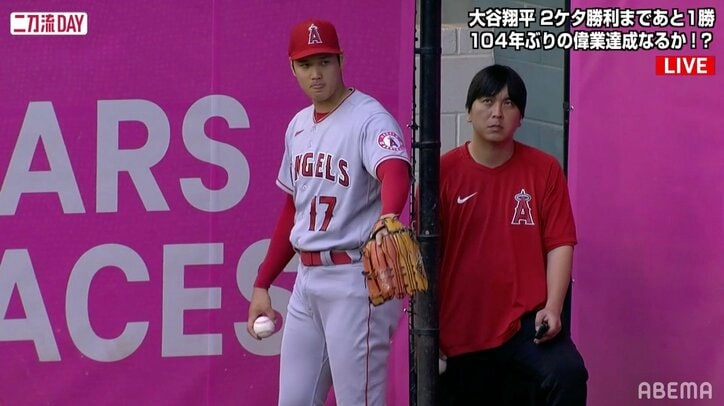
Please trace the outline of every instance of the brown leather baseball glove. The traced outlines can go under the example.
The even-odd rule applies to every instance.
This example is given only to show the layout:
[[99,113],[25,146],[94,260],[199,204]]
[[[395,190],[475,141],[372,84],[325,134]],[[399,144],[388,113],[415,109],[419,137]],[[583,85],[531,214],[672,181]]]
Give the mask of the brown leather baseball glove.
[[[363,257],[364,273],[371,303],[376,306],[381,304],[392,298],[403,298],[406,294],[411,296],[416,293],[427,289],[428,283],[422,262],[419,245],[411,229],[407,228],[395,217],[385,217],[378,220],[374,226],[368,240],[363,249]],[[387,234],[382,237],[382,245],[377,245],[376,236],[383,229],[387,230]]]

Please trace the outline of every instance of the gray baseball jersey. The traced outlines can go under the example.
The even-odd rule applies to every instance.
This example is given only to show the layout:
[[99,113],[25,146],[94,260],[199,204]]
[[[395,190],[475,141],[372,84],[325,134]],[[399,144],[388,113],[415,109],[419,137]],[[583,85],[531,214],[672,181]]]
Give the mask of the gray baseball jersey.
[[302,109],[291,121],[285,134],[285,150],[277,181],[279,187],[293,195],[296,212],[290,240],[295,249],[303,251],[318,251],[359,248],[367,238],[370,229],[381,213],[380,184],[376,177],[376,170],[379,164],[388,159],[402,159],[409,162],[400,127],[379,102],[356,89],[338,107],[319,122],[315,122],[313,106]]
[[[302,251],[356,250],[366,241],[371,228],[381,213],[380,184],[375,175],[379,164],[388,159],[402,159],[409,162],[399,127],[392,116],[375,100],[359,91],[354,91],[338,107],[317,123],[312,105],[301,111],[292,119],[286,132],[284,156],[276,184],[293,196],[296,212],[290,239],[296,249]],[[385,405],[386,370],[391,336],[398,325],[402,313],[400,300],[392,300],[375,307],[369,303],[360,261],[349,264],[325,266],[307,266],[300,264],[285,320],[280,363],[280,386],[279,405],[322,405],[333,380],[338,405]]]

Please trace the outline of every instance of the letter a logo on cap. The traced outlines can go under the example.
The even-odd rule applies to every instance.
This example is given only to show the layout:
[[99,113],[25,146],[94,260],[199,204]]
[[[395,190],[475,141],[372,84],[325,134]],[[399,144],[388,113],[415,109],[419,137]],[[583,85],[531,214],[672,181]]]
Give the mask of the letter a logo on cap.
[[342,53],[335,28],[333,24],[327,21],[321,20],[306,20],[294,26],[290,35],[288,53],[290,60],[298,60],[312,55],[323,54],[332,54],[341,55]]
[[309,45],[314,44],[322,44],[323,42],[319,33],[318,27],[314,24],[311,24],[308,29],[309,33],[308,42]]

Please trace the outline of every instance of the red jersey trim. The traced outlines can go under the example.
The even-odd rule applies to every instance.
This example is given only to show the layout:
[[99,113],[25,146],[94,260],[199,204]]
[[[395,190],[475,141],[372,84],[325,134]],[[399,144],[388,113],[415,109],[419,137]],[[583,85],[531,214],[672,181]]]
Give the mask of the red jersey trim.
[[356,90],[357,89],[351,88],[348,89],[352,91],[342,99],[333,109],[326,113],[322,113],[324,114],[321,118],[317,119],[317,113],[313,108],[313,116],[312,118],[314,123],[317,124],[321,123],[323,121],[339,108]]
[[281,180],[277,179],[276,182],[277,186],[286,192],[290,194],[292,194],[294,193],[293,189],[284,184]]
[[395,155],[389,155],[382,158],[375,164],[373,169],[374,177],[375,179],[379,181],[379,179],[377,175],[377,171],[380,165],[384,162],[390,159],[397,159],[402,160],[409,165],[410,165],[409,159],[403,156]]

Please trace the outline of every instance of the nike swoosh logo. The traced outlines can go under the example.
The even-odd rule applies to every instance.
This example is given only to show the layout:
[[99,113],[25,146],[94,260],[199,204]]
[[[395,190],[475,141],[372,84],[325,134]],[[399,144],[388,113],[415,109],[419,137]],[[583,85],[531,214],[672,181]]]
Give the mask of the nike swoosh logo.
[[462,204],[464,203],[478,193],[476,192],[464,197],[457,196],[457,202],[458,204]]
[[296,136],[304,131],[304,129],[302,130],[298,130],[300,131],[295,132],[294,136]]

